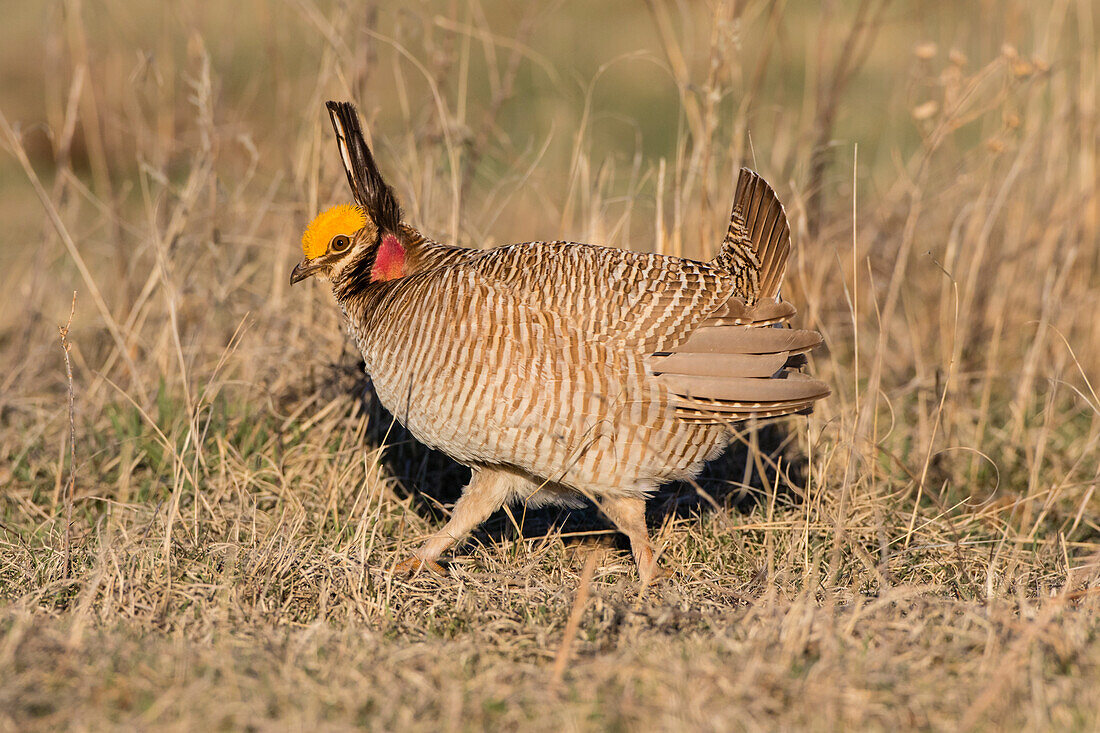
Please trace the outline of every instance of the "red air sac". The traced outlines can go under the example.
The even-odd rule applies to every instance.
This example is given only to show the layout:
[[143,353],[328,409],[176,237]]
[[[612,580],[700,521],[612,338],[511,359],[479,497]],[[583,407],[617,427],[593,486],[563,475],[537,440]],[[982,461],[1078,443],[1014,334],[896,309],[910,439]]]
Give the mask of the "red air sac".
[[405,257],[405,251],[395,235],[387,233],[379,246],[371,276],[372,281],[385,281],[399,278],[404,276]]

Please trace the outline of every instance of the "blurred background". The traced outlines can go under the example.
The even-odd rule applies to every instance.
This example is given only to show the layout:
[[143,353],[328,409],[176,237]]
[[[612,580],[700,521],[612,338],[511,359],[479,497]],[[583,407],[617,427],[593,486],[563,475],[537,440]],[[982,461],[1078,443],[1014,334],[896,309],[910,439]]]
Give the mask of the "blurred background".
[[832,356],[816,368],[834,381],[836,410],[855,409],[860,389],[877,405],[860,419],[868,431],[884,387],[899,390],[891,419],[922,432],[916,457],[956,440],[972,452],[952,456],[993,481],[998,472],[974,456],[1008,420],[1012,426],[995,451],[1016,466],[1023,430],[1056,414],[1094,448],[1097,435],[1098,294],[1097,17],[1091,2],[884,2],[838,3],[505,2],[317,3],[307,0],[214,4],[67,0],[19,4],[8,11],[0,65],[6,153],[0,160],[3,398],[8,422],[26,419],[12,404],[40,404],[45,433],[63,432],[65,382],[55,333],[78,291],[72,339],[79,377],[93,387],[81,406],[88,418],[115,388],[146,408],[158,388],[191,400],[240,328],[246,332],[225,364],[242,401],[314,367],[308,355],[343,350],[338,318],[318,289],[288,292],[286,273],[299,256],[299,233],[317,211],[348,196],[322,105],[329,97],[358,103],[380,162],[413,223],[439,239],[481,246],[541,238],[563,238],[708,258],[722,237],[738,166],[749,165],[771,180],[784,200],[797,235],[790,282],[807,326],[825,331]]

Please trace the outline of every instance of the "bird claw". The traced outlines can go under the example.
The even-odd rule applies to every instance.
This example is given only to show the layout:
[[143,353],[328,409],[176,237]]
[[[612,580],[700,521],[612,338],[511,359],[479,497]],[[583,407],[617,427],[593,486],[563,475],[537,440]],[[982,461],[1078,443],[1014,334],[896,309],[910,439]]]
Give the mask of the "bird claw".
[[425,567],[433,574],[440,577],[447,577],[447,573],[444,567],[434,560],[425,560],[415,555],[412,556],[394,566],[392,573],[395,576],[411,576],[419,574]]
[[644,588],[658,584],[672,578],[675,573],[670,569],[658,566],[653,566],[648,572],[640,573],[641,586]]

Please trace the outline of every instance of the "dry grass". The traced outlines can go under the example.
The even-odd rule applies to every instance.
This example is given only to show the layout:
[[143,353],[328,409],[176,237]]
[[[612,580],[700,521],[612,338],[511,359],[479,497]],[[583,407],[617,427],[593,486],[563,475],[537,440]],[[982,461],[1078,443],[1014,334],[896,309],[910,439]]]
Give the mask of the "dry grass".
[[[0,336],[0,729],[133,727],[610,728],[1100,728],[1100,696],[1100,398],[1099,18],[1089,1],[1057,0],[1041,11],[1023,0],[976,8],[868,0],[844,13],[786,4],[578,4],[429,3],[401,10],[304,1],[222,11],[207,3],[87,4],[69,0],[8,19],[23,34],[0,54],[4,71]],[[651,520],[676,578],[639,596],[629,555],[593,513],[501,515],[453,560],[450,579],[393,580],[385,570],[438,524],[463,481],[463,469],[417,447],[373,405],[330,298],[320,287],[288,289],[298,233],[314,210],[348,196],[320,103],[327,98],[357,99],[411,220],[437,236],[484,245],[553,235],[707,257],[720,237],[737,165],[751,163],[778,187],[798,233],[789,289],[803,323],[827,336],[811,367],[835,392],[810,420],[752,435],[700,487],[671,487],[654,502]],[[66,354],[71,360],[75,412],[70,423]],[[75,291],[75,316],[59,341]]]

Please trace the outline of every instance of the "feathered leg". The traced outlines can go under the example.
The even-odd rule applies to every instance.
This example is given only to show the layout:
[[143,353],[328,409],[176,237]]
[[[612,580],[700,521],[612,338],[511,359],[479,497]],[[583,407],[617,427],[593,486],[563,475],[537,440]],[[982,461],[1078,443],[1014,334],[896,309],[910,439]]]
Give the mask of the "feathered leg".
[[599,508],[615,525],[619,530],[629,538],[643,588],[653,582],[669,575],[670,572],[659,567],[655,550],[649,538],[645,518],[645,500],[639,497],[633,498],[598,498]]
[[507,502],[520,478],[499,470],[486,468],[474,468],[472,477],[455,506],[449,521],[440,531],[427,540],[423,546],[411,557],[395,566],[393,574],[411,574],[425,567],[441,576],[447,574],[437,560],[450,547],[463,539],[476,527]]

